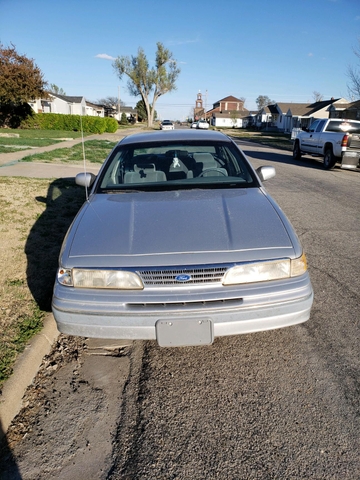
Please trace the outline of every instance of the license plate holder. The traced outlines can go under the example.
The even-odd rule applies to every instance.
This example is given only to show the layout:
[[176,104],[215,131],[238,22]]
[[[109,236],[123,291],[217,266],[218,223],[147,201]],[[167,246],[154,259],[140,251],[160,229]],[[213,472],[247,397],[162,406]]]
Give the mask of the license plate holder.
[[156,336],[159,346],[164,347],[195,346],[208,345],[213,343],[214,338],[212,321],[208,318],[196,319],[191,319],[159,320],[157,321],[155,326],[156,330]]

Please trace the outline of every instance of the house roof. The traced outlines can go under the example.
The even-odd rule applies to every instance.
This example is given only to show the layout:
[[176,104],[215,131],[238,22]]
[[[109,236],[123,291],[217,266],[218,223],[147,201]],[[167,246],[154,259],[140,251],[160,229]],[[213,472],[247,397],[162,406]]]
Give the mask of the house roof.
[[300,103],[277,103],[276,105],[280,111],[284,114],[285,114],[290,110],[292,113],[292,115],[307,115],[309,111],[309,106],[308,104]]
[[121,106],[120,109],[121,114],[123,112],[132,113],[136,113],[136,109],[132,108],[134,107],[125,106]]
[[355,109],[356,110],[360,108],[360,100],[355,101],[350,103],[339,103],[332,105],[332,110],[351,110]]
[[276,105],[284,115],[290,110],[293,116],[310,116],[314,113],[330,105],[335,103],[342,106],[346,100],[341,98],[336,99],[332,98],[332,99],[315,102],[311,104],[299,103],[277,103],[274,105],[269,105],[269,108],[272,113],[276,113]]
[[256,114],[262,113],[262,112],[266,114],[273,113],[269,107],[271,106],[267,105],[263,107],[258,111],[257,110]]
[[86,101],[86,105],[89,106],[97,108],[104,108],[104,106],[100,104],[96,104],[92,102]]
[[222,101],[239,102],[243,102],[243,100],[235,97],[231,95],[229,96],[228,96],[214,103],[224,102]]
[[84,97],[82,96],[69,96],[52,93],[51,94],[51,95],[60,99],[67,102],[72,103],[81,103]]

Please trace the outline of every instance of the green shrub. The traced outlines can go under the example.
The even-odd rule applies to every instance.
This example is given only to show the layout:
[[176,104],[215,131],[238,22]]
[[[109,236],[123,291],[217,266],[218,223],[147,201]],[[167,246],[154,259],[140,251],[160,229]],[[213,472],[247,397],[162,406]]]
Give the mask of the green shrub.
[[80,131],[82,126],[83,131],[88,133],[101,134],[105,132],[113,133],[116,132],[118,125],[116,120],[112,118],[87,116],[71,115],[47,113],[41,113],[39,114],[33,114],[21,123],[21,128],[26,129],[62,130],[67,131]]
[[114,133],[117,131],[118,127],[118,123],[116,119],[108,117],[105,117],[104,119],[106,123],[106,129],[105,131],[109,133]]
[[127,125],[128,123],[128,122],[125,112],[123,112],[121,116],[120,124],[123,125]]

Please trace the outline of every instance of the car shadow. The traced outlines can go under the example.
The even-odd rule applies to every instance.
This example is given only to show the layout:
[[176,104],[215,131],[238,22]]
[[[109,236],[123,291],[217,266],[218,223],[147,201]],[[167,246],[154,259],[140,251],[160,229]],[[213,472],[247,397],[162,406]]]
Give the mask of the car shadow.
[[58,262],[58,258],[62,243],[68,229],[79,209],[85,200],[85,189],[76,185],[73,178],[62,178],[54,181],[50,184],[46,197],[37,197],[36,200],[46,204],[46,209],[36,221],[31,229],[25,245],[25,251],[27,258],[27,280],[29,288],[36,302],[41,310],[46,311],[51,311],[51,303],[52,293]]
[[0,420],[0,480],[23,480],[21,475],[15,458],[8,443],[7,438],[2,426],[1,419]]
[[[276,153],[272,150],[266,151],[266,148],[272,149],[272,147],[267,147],[263,145],[259,145],[260,148],[265,149],[262,151],[257,151],[253,149],[249,150],[246,148],[249,146],[249,142],[241,141],[237,141],[234,137],[233,139],[239,146],[246,156],[256,159],[266,161],[287,164],[305,168],[309,168],[319,170],[325,170],[323,164],[322,157],[301,156],[301,160],[295,160],[292,155],[292,152],[287,150],[282,153]],[[336,164],[334,169],[329,170],[333,172],[341,169],[340,164]],[[251,143],[251,147],[256,146],[256,143]]]
[[305,168],[310,168],[314,169],[325,170],[322,164],[322,160],[320,157],[317,159],[310,157],[302,157],[301,160],[295,160],[292,156],[292,152],[276,153],[273,151],[261,151],[247,150],[245,146],[239,145],[244,153],[249,157],[256,158],[256,159],[268,161],[272,163],[280,163],[294,165]]

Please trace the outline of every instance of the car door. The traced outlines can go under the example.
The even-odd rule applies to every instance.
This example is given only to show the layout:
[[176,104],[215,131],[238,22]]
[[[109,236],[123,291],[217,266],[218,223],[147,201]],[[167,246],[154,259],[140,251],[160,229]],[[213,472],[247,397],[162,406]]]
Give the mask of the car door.
[[323,150],[324,138],[322,135],[323,129],[324,126],[327,120],[323,119],[318,121],[317,125],[315,126],[315,130],[312,134],[311,140],[312,146],[312,152],[316,154],[321,154]]
[[302,147],[306,152],[313,153],[317,150],[315,145],[314,140],[316,134],[316,130],[319,125],[320,120],[315,120],[310,126],[308,130],[305,135],[304,133],[302,136]]

